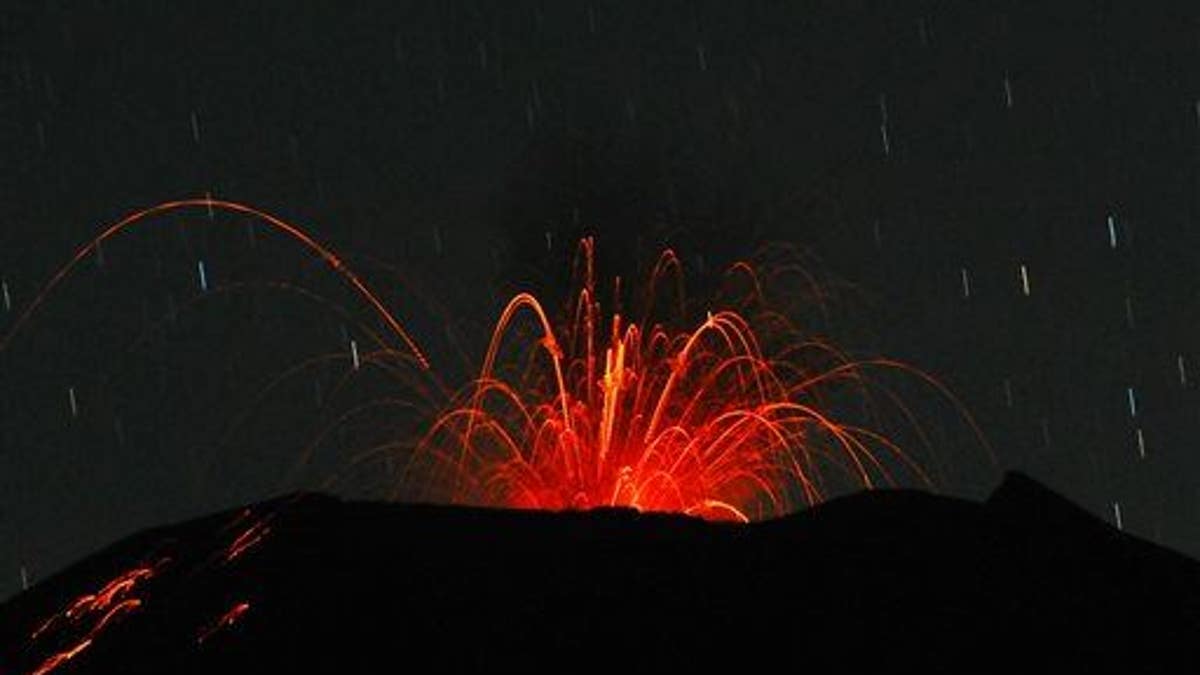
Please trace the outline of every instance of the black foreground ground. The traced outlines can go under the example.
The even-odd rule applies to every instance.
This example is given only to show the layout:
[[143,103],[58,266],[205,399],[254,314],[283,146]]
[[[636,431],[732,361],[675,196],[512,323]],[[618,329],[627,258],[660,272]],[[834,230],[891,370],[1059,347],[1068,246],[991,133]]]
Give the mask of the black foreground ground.
[[695,669],[742,672],[767,668],[790,672],[870,663],[959,672],[996,670],[1010,663],[1036,673],[1053,663],[1077,672],[1124,665],[1157,671],[1200,651],[1200,563],[1115,530],[1025,476],[1012,473],[986,502],[976,503],[909,491],[880,491],[845,497],[788,518],[747,526],[719,525],[681,517],[611,511],[540,513],[344,501],[305,493],[142,533],[105,549],[0,606],[0,673],[389,672],[474,669],[494,672]]

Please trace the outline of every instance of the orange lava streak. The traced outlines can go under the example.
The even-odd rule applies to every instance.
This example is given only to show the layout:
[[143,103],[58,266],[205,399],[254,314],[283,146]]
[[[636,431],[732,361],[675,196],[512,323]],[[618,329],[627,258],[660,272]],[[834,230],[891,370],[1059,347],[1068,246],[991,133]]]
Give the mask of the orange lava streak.
[[224,558],[225,562],[229,563],[241,556],[249,549],[260,543],[271,530],[270,526],[263,520],[255,523],[238,535],[225,551]]
[[224,614],[210,626],[201,632],[197,637],[197,644],[202,644],[219,631],[235,624],[250,608],[250,603],[244,601],[235,604]]
[[136,598],[130,598],[119,603],[113,606],[88,633],[87,640],[92,641],[104,627],[117,616],[123,613],[126,613],[138,608],[142,605],[142,601]]
[[61,283],[80,262],[95,251],[102,243],[131,226],[150,217],[177,210],[192,208],[219,209],[254,217],[298,241],[328,264],[336,272],[362,297],[405,344],[423,369],[429,369],[430,364],[422,351],[396,318],[356,274],[346,266],[339,257],[300,228],[274,216],[249,206],[235,202],[206,198],[199,198],[165,202],[134,213],[107,227],[99,235],[77,250],[74,256],[54,274],[17,318],[8,334],[0,340],[0,351],[4,351],[14,337],[51,292]]
[[138,583],[152,576],[155,568],[148,566],[139,566],[123,573],[110,581],[95,593],[84,594],[73,601],[65,610],[48,618],[32,632],[30,639],[35,640],[58,623],[66,621],[78,621],[89,614],[105,610],[128,595]]
[[[777,516],[824,499],[837,476],[859,489],[892,483],[899,472],[924,480],[920,467],[880,431],[838,417],[823,401],[852,389],[862,401],[865,380],[861,365],[912,371],[945,393],[934,380],[904,365],[884,360],[857,362],[792,330],[784,316],[765,307],[752,315],[728,307],[716,308],[697,324],[650,320],[659,276],[674,275],[683,307],[680,263],[671,251],[665,251],[651,273],[641,322],[630,322],[616,311],[605,317],[595,288],[592,239],[582,241],[574,275],[583,285],[567,307],[564,324],[556,325],[534,295],[520,292],[505,306],[495,326],[477,381],[444,411],[419,442],[405,469],[402,488],[422,498],[480,505],[556,509],[612,505],[741,521]],[[747,279],[752,288],[738,309],[764,303],[764,289],[753,267],[739,262],[728,276]],[[539,338],[524,343],[510,339],[520,310],[529,309]]]
[[[33,671],[34,675],[45,675],[72,660],[91,646],[105,628],[119,617],[142,607],[142,600],[135,597],[128,597],[140,583],[152,577],[155,573],[157,566],[142,565],[128,570],[108,582],[96,592],[79,596],[63,611],[48,618],[33,631],[30,637],[31,643],[35,643],[53,628],[60,630],[72,629],[79,630],[90,616],[99,616],[86,631],[81,639],[71,647],[60,651],[45,659],[37,669]],[[157,564],[165,564],[165,558]]]
[[111,581],[95,594],[89,594],[79,597],[66,612],[65,617],[70,619],[87,612],[99,611],[108,607],[116,600],[126,594],[140,581],[152,575],[153,570],[149,567],[139,567],[128,571]]
[[89,639],[85,639],[70,649],[55,654],[45,660],[36,670],[32,671],[31,675],[45,675],[63,665],[91,646],[93,640]]

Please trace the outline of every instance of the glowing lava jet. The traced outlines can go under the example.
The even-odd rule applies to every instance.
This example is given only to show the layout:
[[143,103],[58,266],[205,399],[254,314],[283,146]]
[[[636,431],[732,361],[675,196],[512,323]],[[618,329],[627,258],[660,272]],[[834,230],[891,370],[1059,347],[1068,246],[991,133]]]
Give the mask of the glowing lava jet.
[[[207,198],[167,202],[132,214],[106,228],[57,271],[23,311],[0,343],[0,354],[64,278],[105,241],[151,218],[190,208],[249,217],[299,243],[344,280],[400,342],[401,349],[389,349],[380,338],[380,351],[408,364],[410,393],[439,411],[424,422],[416,440],[403,445],[394,496],[413,500],[552,510],[616,506],[745,521],[778,516],[818,502],[836,490],[929,481],[921,467],[879,426],[881,408],[891,408],[914,427],[913,417],[895,394],[866,376],[869,369],[903,370],[955,401],[937,381],[903,364],[883,359],[853,360],[822,339],[806,334],[767,301],[757,270],[745,262],[730,267],[725,279],[743,290],[688,321],[680,261],[667,249],[650,272],[635,312],[603,311],[596,283],[594,241],[582,240],[575,264],[578,291],[556,322],[537,297],[524,292],[511,299],[498,319],[477,379],[456,394],[445,388],[428,358],[380,299],[338,256],[299,227],[240,203]],[[672,290],[679,310],[659,318],[654,308],[664,287]],[[615,280],[611,303],[621,303],[620,279]],[[356,371],[359,363],[357,345],[351,342]]]
[[[730,268],[729,277],[740,276],[750,290],[726,308],[712,310],[689,326],[650,318],[657,287],[669,276],[682,288],[681,264],[671,251],[664,252],[650,275],[642,319],[603,312],[595,284],[593,240],[582,240],[575,270],[583,284],[558,325],[534,295],[515,295],[499,317],[477,381],[463,391],[428,431],[408,460],[401,489],[433,501],[554,510],[611,506],[691,514],[711,519],[757,520],[787,513],[822,500],[832,479],[858,488],[892,483],[899,471],[925,482],[921,469],[881,432],[836,418],[823,403],[850,393],[861,401],[867,394],[863,370],[873,366],[902,369],[941,386],[902,364],[883,360],[854,362],[822,342],[806,338],[782,315],[766,308],[755,269],[743,263]],[[533,319],[532,331],[520,332],[524,313]],[[619,278],[613,297],[621,297]]]

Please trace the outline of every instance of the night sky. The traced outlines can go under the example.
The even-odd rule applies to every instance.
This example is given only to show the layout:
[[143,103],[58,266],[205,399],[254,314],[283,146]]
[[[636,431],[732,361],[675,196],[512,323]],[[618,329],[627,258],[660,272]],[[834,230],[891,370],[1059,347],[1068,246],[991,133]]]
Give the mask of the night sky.
[[[997,456],[995,467],[946,406],[921,403],[947,469],[944,492],[978,498],[996,484],[1003,469],[1020,468],[1125,530],[1200,556],[1200,418],[1198,154],[1200,150],[1200,28],[1197,16],[1129,3],[905,3],[828,2],[564,2],[328,4],[327,8],[219,8],[210,3],[6,3],[0,14],[0,330],[5,333],[45,280],[83,244],[124,214],[170,199],[210,195],[252,205],[305,226],[372,283],[452,379],[467,374],[484,347],[487,326],[515,290],[562,293],[573,239],[597,235],[602,275],[629,274],[670,244],[700,278],[774,241],[803,246],[840,290],[836,325],[821,327],[854,353],[889,355],[919,367],[952,388],[975,417]],[[325,399],[348,365],[347,345],[365,312],[322,266],[286,239],[222,215],[214,228],[202,211],[162,219],[112,242],[65,283],[0,357],[0,597],[80,556],[135,530],[308,485],[338,466],[329,449],[404,430],[380,421],[338,430],[301,475],[288,468],[337,411],[392,390],[367,374],[341,402]],[[332,352],[340,358],[259,398],[264,383],[303,359]],[[315,289],[351,311],[349,317],[282,288],[287,282]]]

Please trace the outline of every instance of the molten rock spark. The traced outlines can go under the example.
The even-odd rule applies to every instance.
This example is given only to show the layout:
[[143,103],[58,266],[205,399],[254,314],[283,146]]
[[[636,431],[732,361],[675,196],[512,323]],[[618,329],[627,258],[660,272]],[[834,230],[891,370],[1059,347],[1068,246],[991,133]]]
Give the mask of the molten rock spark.
[[[785,514],[823,499],[835,474],[860,488],[893,483],[898,469],[925,481],[922,470],[882,433],[836,417],[823,402],[848,389],[865,396],[864,368],[874,366],[912,370],[891,361],[852,361],[824,343],[805,337],[779,313],[766,309],[755,270],[743,262],[729,272],[746,280],[751,291],[690,325],[653,319],[655,288],[670,275],[682,287],[680,263],[671,251],[664,252],[650,276],[640,321],[602,309],[594,279],[594,241],[585,239],[576,264],[582,287],[557,324],[537,297],[524,292],[512,298],[498,319],[477,381],[463,391],[423,436],[405,466],[400,491],[424,499],[477,505],[560,510],[606,506],[686,513],[706,518],[747,521]],[[533,333],[520,333],[523,312],[533,320]],[[613,296],[619,303],[619,278]]]

